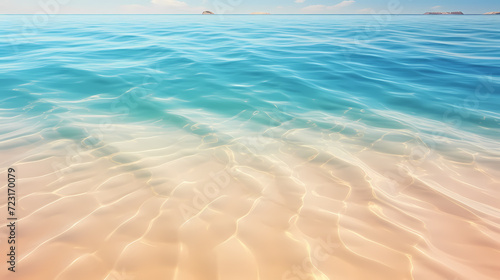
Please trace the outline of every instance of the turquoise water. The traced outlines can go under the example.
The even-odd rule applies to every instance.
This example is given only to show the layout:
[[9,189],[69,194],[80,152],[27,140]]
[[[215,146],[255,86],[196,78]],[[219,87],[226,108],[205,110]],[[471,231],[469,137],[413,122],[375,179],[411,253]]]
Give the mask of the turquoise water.
[[[0,144],[2,170],[14,166],[20,175],[21,234],[20,261],[25,263],[23,279],[74,279],[86,270],[85,279],[110,279],[110,275],[130,269],[136,279],[220,279],[234,279],[234,271],[241,268],[241,279],[283,279],[299,270],[310,279],[369,279],[494,279],[498,272],[498,236],[500,135],[500,16],[326,16],[282,15],[260,16],[111,15],[5,16],[0,16]],[[230,264],[234,257],[247,262],[236,270]],[[332,243],[319,257],[310,254]],[[51,268],[40,272],[35,264]],[[57,261],[45,256],[62,256]]]
[[[160,120],[159,125],[173,124],[183,127],[191,118],[175,112],[184,108],[195,109],[209,119],[235,118],[243,122],[249,119],[242,111],[272,111],[280,121],[297,118],[307,121],[309,112],[343,117],[372,127],[406,129],[425,134],[433,132],[419,125],[432,119],[437,129],[454,128],[494,141],[498,139],[500,98],[498,94],[500,61],[499,17],[470,16],[460,17],[387,16],[377,18],[366,16],[218,16],[212,17],[190,16],[52,16],[35,27],[36,18],[28,16],[1,16],[0,74],[3,115],[26,114],[26,118],[50,117],[53,122],[64,121],[67,117],[94,114],[112,116],[120,115],[121,110],[110,110],[110,100],[126,94],[135,94],[137,102],[120,121],[133,122],[154,122]],[[257,117],[252,122],[257,126],[274,121]],[[378,113],[403,114],[403,118],[390,118]],[[331,123],[317,119],[317,126],[328,127]]]

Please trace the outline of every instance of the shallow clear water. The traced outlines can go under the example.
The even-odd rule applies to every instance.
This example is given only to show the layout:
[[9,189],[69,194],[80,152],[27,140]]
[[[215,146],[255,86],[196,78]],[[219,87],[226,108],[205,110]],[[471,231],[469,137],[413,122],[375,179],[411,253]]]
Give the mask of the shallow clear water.
[[[81,269],[98,266],[92,279],[112,279],[118,273],[151,279],[295,279],[457,279],[493,279],[500,269],[494,260],[499,259],[500,131],[500,17],[490,16],[228,16],[47,16],[0,16],[0,146],[2,167],[17,166],[24,186],[20,194],[23,250],[20,254],[26,276],[39,275],[37,279],[75,279]],[[58,265],[41,273],[37,267],[46,255],[59,250],[63,253]],[[328,253],[320,258],[313,253],[317,245]],[[145,263],[135,266],[140,252],[147,256]],[[101,232],[90,239],[88,232],[98,226]],[[51,226],[42,231],[41,219],[46,219]],[[70,205],[80,209],[64,212]]]

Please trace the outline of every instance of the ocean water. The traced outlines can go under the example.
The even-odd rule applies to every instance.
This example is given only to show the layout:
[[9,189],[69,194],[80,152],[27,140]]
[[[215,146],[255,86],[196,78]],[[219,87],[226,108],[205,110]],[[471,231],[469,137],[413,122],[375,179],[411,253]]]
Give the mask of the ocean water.
[[[12,166],[18,174],[18,273],[1,270],[1,279],[240,279],[284,280],[303,279],[494,279],[500,274],[500,142],[500,16],[348,16],[277,15],[267,16],[102,15],[0,16],[0,141],[2,178]],[[0,191],[6,193],[6,181]],[[6,209],[6,198],[0,204]]]

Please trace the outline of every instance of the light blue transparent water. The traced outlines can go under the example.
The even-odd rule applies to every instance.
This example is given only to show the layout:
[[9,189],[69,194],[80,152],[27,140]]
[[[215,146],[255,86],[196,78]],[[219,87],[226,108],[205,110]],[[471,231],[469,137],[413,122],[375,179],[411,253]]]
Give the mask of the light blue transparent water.
[[[246,129],[264,131],[266,126],[276,126],[288,121],[291,128],[313,125],[328,131],[332,125],[326,116],[340,116],[346,121],[381,130],[404,129],[425,140],[425,135],[442,134],[450,138],[485,143],[492,149],[499,138],[500,109],[500,16],[451,16],[447,17],[407,16],[302,16],[297,15],[255,16],[145,16],[141,15],[91,16],[62,15],[39,18],[30,15],[0,16],[0,78],[1,118],[22,116],[41,130],[62,125],[70,126],[101,121],[94,116],[107,116],[111,122],[138,123],[143,122],[163,126],[173,125],[180,128],[203,120],[208,124],[232,118],[246,124]],[[366,133],[363,140],[368,145],[380,136]],[[64,133],[50,137],[85,137],[74,131],[75,135]],[[344,129],[340,132],[349,137],[360,131]],[[186,108],[199,112],[198,116],[182,114]],[[255,117],[252,112],[274,112]],[[208,128],[197,133],[202,135],[210,132]]]

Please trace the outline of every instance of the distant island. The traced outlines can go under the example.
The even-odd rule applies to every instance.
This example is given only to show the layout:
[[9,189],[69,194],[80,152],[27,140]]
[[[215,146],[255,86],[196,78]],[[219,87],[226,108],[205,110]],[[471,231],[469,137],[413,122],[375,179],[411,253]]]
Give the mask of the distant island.
[[205,11],[201,14],[206,15],[213,15],[214,13],[210,11]]
[[250,14],[254,15],[270,15],[270,13],[266,12],[254,12]]
[[455,12],[426,12],[425,15],[463,15],[463,12],[459,11]]
[[487,12],[489,13],[485,13],[485,15],[500,15],[500,12]]

